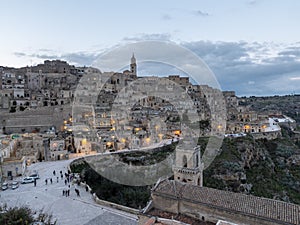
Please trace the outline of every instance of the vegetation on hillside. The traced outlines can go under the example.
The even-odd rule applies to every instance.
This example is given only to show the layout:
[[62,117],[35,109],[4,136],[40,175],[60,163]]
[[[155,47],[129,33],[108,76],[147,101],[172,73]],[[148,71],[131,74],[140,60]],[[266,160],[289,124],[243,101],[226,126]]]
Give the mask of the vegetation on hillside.
[[[72,172],[79,173],[86,183],[91,187],[93,192],[101,199],[122,205],[134,208],[141,208],[145,207],[147,203],[150,199],[151,190],[151,186],[130,186],[117,183],[107,179],[96,172],[90,167],[90,165],[83,160],[72,162],[71,167]],[[170,155],[175,149],[177,143],[172,143],[171,145],[167,145],[159,148],[146,151],[139,151],[120,153],[115,153],[122,162],[137,166],[144,165],[148,165],[160,162]]]
[[271,198],[300,204],[300,151],[299,146],[296,141],[291,138],[288,134],[288,130],[282,129],[282,137],[274,140],[269,140],[263,139],[259,140],[255,140],[250,136],[242,137],[233,139],[225,138],[222,147],[222,152],[216,158],[209,168],[204,171],[204,185],[210,187],[219,189],[245,193],[263,197]]
[[93,193],[95,193],[100,199],[104,200],[129,207],[135,208],[139,209],[145,207],[147,203],[150,199],[150,194],[151,186],[129,186],[117,183],[107,179],[99,174],[91,168],[89,164],[82,160],[81,162],[72,163],[71,168],[72,172],[80,172],[83,179],[91,188]]

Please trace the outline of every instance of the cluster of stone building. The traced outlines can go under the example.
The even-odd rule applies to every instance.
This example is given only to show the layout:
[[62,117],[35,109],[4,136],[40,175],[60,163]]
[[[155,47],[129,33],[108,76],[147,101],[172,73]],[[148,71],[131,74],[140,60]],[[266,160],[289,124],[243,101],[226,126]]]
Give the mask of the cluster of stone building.
[[[269,117],[267,113],[262,114],[251,110],[236,96],[234,91],[226,91],[222,92],[206,85],[195,85],[191,83],[188,77],[181,77],[177,75],[170,75],[164,78],[155,76],[138,77],[136,60],[134,55],[131,59],[130,69],[122,72],[107,72],[94,71],[83,77],[78,86],[74,98],[76,115],[74,119],[80,134],[84,136],[90,136],[90,141],[99,143],[101,151],[143,147],[153,143],[159,142],[162,138],[171,137],[181,134],[181,125],[184,114],[188,115],[189,125],[198,129],[197,123],[201,123],[199,132],[203,137],[218,133],[225,133],[230,137],[236,137],[250,133],[256,138],[263,138],[272,139],[276,138],[281,134],[280,127],[274,118]],[[114,133],[118,131],[118,140]],[[98,135],[90,135],[91,132]]]
[[87,141],[75,139],[73,135],[69,133],[61,133],[58,136],[55,130],[56,129],[50,130],[46,133],[30,133],[6,135],[0,135],[0,181],[2,176],[6,178],[10,178],[23,175],[28,165],[41,161],[48,161],[68,159],[74,157],[85,155],[93,154],[92,147]]
[[[117,151],[123,149],[135,149],[158,143],[166,138],[173,138],[182,134],[182,124],[195,130],[202,136],[218,135],[220,133],[226,133],[230,138],[246,133],[250,133],[257,138],[276,138],[280,133],[279,121],[276,115],[261,114],[250,110],[231,90],[222,92],[206,85],[193,85],[188,78],[177,75],[170,75],[166,77],[138,77],[136,60],[133,54],[131,59],[130,68],[122,72],[101,72],[95,68],[75,67],[61,60],[47,61],[36,66],[17,69],[13,68],[0,67],[0,105],[1,117],[0,124],[2,133],[6,134],[21,133],[35,133],[32,138],[36,142],[40,142],[38,147],[32,147],[32,151],[20,150],[22,156],[26,156],[22,162],[33,162],[37,160],[54,160],[67,158],[69,153],[86,154],[93,152]],[[49,156],[45,152],[44,138],[48,139]],[[53,144],[64,148],[52,147],[50,141],[65,142],[61,143]],[[55,136],[47,137],[50,129],[55,130]],[[20,160],[19,156],[12,154],[16,151],[10,150],[11,154]],[[72,143],[72,147],[66,146],[67,142]],[[9,157],[1,155],[1,160]],[[8,148],[4,145],[1,149]]]
[[[1,125],[0,148],[0,177],[11,177],[23,175],[27,165],[40,161],[67,159],[74,156],[93,154],[97,152],[115,151],[123,149],[137,149],[158,143],[167,138],[173,138],[183,135],[193,137],[225,134],[229,137],[237,137],[249,133],[256,138],[276,138],[281,134],[279,123],[294,123],[293,119],[277,114],[270,115],[252,111],[231,91],[222,92],[206,85],[193,85],[188,78],[173,74],[166,77],[138,77],[136,59],[132,56],[129,70],[121,72],[104,72],[91,68],[78,68],[59,60],[47,61],[37,66],[18,69],[0,67],[0,96]],[[173,168],[174,180],[159,181],[152,191],[152,207],[178,214],[179,213],[194,217],[202,220],[215,221],[222,219],[238,223],[261,224],[296,224],[300,223],[299,206],[250,196],[246,196],[202,187],[203,179],[203,164],[201,160],[200,149],[194,140],[185,139],[188,143],[177,146],[175,164]],[[191,136],[184,133],[189,131]]]
[[72,100],[74,91],[79,79],[87,68],[82,68],[69,65],[67,62],[58,60],[51,61],[47,60],[42,64],[35,66],[19,68],[19,69],[14,68],[0,67],[0,107],[1,111],[11,111],[9,112],[23,111],[27,109],[42,107],[46,106],[61,105],[69,104]]

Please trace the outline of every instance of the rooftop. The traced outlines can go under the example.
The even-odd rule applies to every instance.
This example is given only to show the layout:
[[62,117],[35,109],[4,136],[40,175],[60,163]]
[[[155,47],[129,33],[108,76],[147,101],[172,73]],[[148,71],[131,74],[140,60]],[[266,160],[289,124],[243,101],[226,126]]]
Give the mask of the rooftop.
[[264,218],[270,220],[280,221],[292,224],[300,224],[300,206],[295,204],[264,198],[248,195],[219,190],[211,188],[205,187],[196,186],[179,182],[172,180],[163,180],[154,188],[153,192],[159,193],[172,196],[201,204],[225,210],[229,210],[237,213],[249,215],[250,216]]

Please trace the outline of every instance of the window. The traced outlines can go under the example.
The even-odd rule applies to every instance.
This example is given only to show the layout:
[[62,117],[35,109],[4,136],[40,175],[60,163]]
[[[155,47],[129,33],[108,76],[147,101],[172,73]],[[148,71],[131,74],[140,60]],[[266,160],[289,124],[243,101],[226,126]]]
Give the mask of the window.
[[182,163],[183,167],[187,167],[187,158],[184,154],[183,159],[183,165]]

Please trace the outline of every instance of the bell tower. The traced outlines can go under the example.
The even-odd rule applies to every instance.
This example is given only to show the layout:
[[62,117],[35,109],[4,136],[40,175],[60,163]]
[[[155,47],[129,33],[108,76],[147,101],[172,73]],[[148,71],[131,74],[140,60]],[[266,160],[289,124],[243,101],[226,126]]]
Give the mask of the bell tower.
[[175,166],[173,166],[174,180],[178,181],[195,185],[203,186],[203,164],[201,161],[201,155],[200,146],[192,147],[194,146],[191,141],[187,140],[183,140],[183,143],[179,144],[176,149],[176,155]]
[[131,58],[130,70],[133,75],[137,75],[137,68],[136,59],[134,55],[134,52]]

